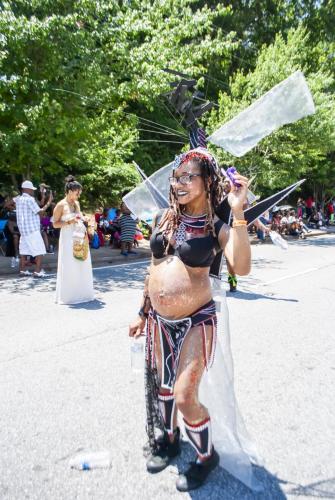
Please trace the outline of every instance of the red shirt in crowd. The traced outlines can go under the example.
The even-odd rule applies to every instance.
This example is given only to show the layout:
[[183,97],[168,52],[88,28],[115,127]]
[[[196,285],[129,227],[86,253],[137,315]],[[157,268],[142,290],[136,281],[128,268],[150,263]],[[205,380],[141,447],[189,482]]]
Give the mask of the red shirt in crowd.
[[314,198],[311,196],[307,198],[306,203],[306,207],[308,208],[312,208],[314,202]]

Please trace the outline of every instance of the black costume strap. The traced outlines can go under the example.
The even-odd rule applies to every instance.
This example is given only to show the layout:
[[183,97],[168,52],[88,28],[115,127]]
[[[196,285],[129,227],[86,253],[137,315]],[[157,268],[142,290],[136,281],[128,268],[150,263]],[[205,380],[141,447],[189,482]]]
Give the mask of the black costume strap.
[[157,319],[160,338],[160,342],[162,354],[162,372],[161,387],[172,391],[176,377],[178,368],[180,355],[183,343],[192,325],[191,318],[186,318],[182,320],[172,321],[164,319],[157,315]]
[[149,448],[152,453],[157,450],[157,443],[155,437],[155,429],[159,429],[163,432],[164,428],[164,424],[159,406],[158,396],[159,384],[159,379],[156,367],[155,368],[153,359],[154,355],[153,349],[154,341],[154,334],[151,330],[156,328],[151,317],[149,316],[146,326],[146,341],[145,354],[146,358],[144,378],[146,409],[147,422],[146,427]]
[[163,418],[165,431],[171,436],[173,435],[174,431],[174,426],[175,404],[175,399],[172,393],[168,394],[158,393],[159,407]]
[[[159,316],[155,310],[150,311],[148,322],[148,331],[147,342],[149,346],[147,354],[147,362],[151,362],[151,366],[155,367],[155,338],[157,334],[160,336],[161,354],[162,358],[161,363],[162,367],[161,382],[161,387],[172,392],[177,374],[182,347],[186,337],[192,327],[196,326],[200,326],[203,339],[203,346],[204,364],[207,370],[211,366],[214,360],[216,341],[216,331],[217,323],[215,302],[212,300],[202,306],[189,317],[176,320],[168,320]],[[213,327],[212,346],[210,352],[207,352],[207,340],[206,325]]]

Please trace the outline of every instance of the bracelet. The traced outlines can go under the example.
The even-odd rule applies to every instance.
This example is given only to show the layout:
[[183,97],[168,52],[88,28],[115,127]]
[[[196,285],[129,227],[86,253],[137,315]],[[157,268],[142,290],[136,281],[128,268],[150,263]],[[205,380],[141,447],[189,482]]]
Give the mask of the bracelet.
[[144,297],[143,304],[140,309],[138,313],[139,316],[144,319],[144,318],[147,319],[149,315],[149,311],[151,307],[151,304],[150,297],[147,292],[148,291],[144,291],[143,296]]
[[138,314],[141,318],[146,319],[148,318],[149,314],[144,311],[144,307],[141,307],[138,313]]
[[232,226],[233,228],[243,226],[247,226],[247,221],[244,219],[238,219],[233,221]]

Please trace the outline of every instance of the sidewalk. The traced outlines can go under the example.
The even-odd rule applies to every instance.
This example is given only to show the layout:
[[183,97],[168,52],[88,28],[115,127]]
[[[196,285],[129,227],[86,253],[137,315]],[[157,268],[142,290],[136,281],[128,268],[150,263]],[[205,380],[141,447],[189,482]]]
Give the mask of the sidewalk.
[[[316,230],[312,230],[308,233],[305,234],[305,238],[307,239],[311,237],[318,236],[323,236],[329,234],[334,234],[335,232],[335,226],[330,226],[325,230]],[[262,244],[268,244],[268,243],[272,244],[271,238],[267,237],[264,241],[262,241],[258,239],[256,234],[252,234],[251,236],[250,234],[250,243],[251,245]],[[284,235],[283,237],[286,241],[290,242],[291,241],[296,241],[300,239],[296,236],[292,236]]]
[[[98,249],[91,249],[92,266],[94,268],[119,264],[150,258],[151,254],[148,240],[141,240],[139,248],[136,249],[138,255],[133,255],[126,257],[120,255],[120,250],[109,247],[102,247]],[[14,268],[11,268],[11,257],[3,257],[1,254],[0,259],[0,278],[19,274],[18,273],[18,267]],[[43,269],[48,273],[55,273],[57,269],[57,252],[54,254],[48,254],[43,257]],[[306,234],[306,238],[323,235],[331,234],[335,232],[335,227],[333,226],[325,230],[312,230],[310,233]],[[262,242],[258,239],[256,235],[250,235],[250,244],[252,245],[272,243],[270,238],[268,238]],[[297,240],[297,237],[285,236],[286,241],[292,241]]]
[[[149,241],[145,240],[142,240],[139,247],[135,249],[138,254],[125,257],[120,254],[120,249],[114,249],[109,246],[105,247],[101,247],[98,249],[91,249],[92,264],[93,268],[107,266],[146,259],[150,258],[151,254],[149,246]],[[3,257],[1,254],[0,259],[0,278],[9,276],[18,275],[18,266],[15,268],[11,268],[11,257]],[[55,273],[57,270],[57,261],[58,255],[56,250],[55,254],[46,254],[43,258],[43,269],[48,273]]]

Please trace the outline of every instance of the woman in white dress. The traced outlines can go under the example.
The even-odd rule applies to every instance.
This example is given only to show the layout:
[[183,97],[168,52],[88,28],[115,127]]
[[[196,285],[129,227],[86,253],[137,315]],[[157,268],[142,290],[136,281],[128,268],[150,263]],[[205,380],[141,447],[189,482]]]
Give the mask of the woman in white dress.
[[61,229],[59,242],[58,261],[56,293],[56,303],[61,304],[77,304],[87,302],[94,300],[93,280],[91,258],[89,250],[85,260],[78,260],[73,255],[73,236],[75,231],[84,219],[81,213],[78,199],[82,191],[82,187],[80,183],[75,181],[74,177],[70,176],[66,178],[65,191],[65,198],[58,202],[54,210],[53,217],[53,227]]

